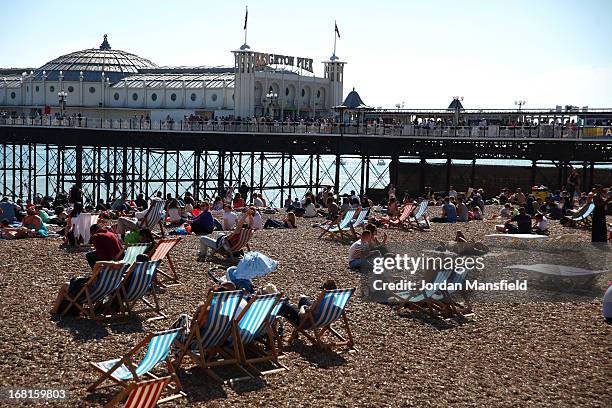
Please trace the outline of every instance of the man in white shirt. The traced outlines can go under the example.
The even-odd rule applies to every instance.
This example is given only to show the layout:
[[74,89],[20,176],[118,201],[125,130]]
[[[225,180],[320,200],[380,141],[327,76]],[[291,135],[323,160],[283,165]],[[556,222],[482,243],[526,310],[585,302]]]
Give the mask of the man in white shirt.
[[232,208],[230,204],[225,204],[224,206],[223,223],[223,230],[226,231],[230,231],[234,229],[238,218],[236,214],[232,212]]
[[360,239],[354,242],[349,249],[348,260],[349,268],[354,269],[360,269],[364,262],[367,262],[366,258],[367,258],[370,247],[371,238],[372,236],[370,230],[364,230],[362,234]]
[[250,215],[249,220],[250,227],[255,231],[264,229],[263,228],[263,226],[261,214],[259,213],[255,207],[250,207],[247,211],[247,216]]
[[448,195],[449,197],[453,197],[456,198],[458,194],[456,190],[455,191],[453,186],[450,186]]
[[536,234],[544,235],[548,235],[549,233],[548,228],[549,230],[549,222],[547,218],[542,214],[538,212],[535,216],[535,224],[533,230]]
[[254,206],[258,208],[262,208],[266,206],[265,205],[262,199],[261,197],[260,199],[260,195],[256,194],[254,196],[253,202]]

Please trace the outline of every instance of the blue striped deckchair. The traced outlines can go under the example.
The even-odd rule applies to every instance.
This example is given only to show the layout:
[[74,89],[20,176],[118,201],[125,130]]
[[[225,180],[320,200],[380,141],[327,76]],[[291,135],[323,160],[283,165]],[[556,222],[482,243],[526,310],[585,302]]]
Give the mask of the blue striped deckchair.
[[341,239],[346,234],[348,237],[348,234],[351,230],[351,223],[356,213],[357,209],[348,209],[345,213],[340,215],[336,220],[328,224],[323,224],[318,227],[324,230],[319,237],[319,239],[328,234],[334,237],[339,235]]
[[272,334],[276,343],[277,352],[280,354],[282,353],[282,339],[279,334],[277,330],[277,319],[281,308],[286,300],[281,298],[272,309],[268,318],[268,324],[261,328],[258,334],[258,338],[263,338],[268,335],[267,327],[272,328]]
[[[222,381],[211,369],[212,367],[225,364],[234,364],[236,360],[230,358],[239,354],[238,346],[234,342],[234,352],[229,354],[224,349],[225,343],[232,332],[234,324],[234,318],[242,296],[242,291],[236,291],[216,292],[210,291],[204,304],[198,307],[192,319],[188,334],[184,341],[178,340],[177,343],[179,347],[178,356],[175,362],[175,367],[179,368],[185,356],[189,357],[203,368],[214,380]],[[220,353],[224,359],[215,359]]]
[[459,303],[453,299],[453,295],[458,292],[457,287],[463,287],[470,271],[471,270],[466,270],[462,273],[454,272],[453,271],[447,281],[454,285],[446,290],[441,290],[437,291],[431,296],[431,300],[440,308],[445,315],[449,317],[456,316],[460,316],[464,317],[468,314],[472,313],[472,309],[466,298],[464,304]]
[[[229,339],[229,344],[238,343],[240,353],[239,358],[240,362],[257,374],[268,374],[287,369],[277,362],[278,354],[274,342],[274,336],[270,321],[272,312],[275,308],[277,314],[281,307],[277,307],[282,296],[282,293],[252,296],[247,305],[238,316],[235,333]],[[255,368],[252,364],[261,362],[271,362],[281,367],[263,372]],[[263,333],[267,334],[266,339],[267,350],[259,346],[255,341]],[[255,357],[247,357],[247,351],[254,353]]]
[[144,243],[137,244],[130,244],[125,247],[123,258],[122,261],[130,265],[136,261],[137,256],[146,253],[148,248],[149,248],[150,244]]
[[[346,346],[350,349],[354,349],[354,342],[347,318],[345,313],[346,305],[356,289],[352,288],[348,289],[324,290],[318,298],[308,310],[297,326],[293,323],[295,328],[288,342],[290,344],[294,342],[298,337],[300,333],[310,340],[316,346],[325,349],[332,349],[333,347]],[[346,339],[336,330],[332,328],[332,324],[340,319],[342,319],[345,332],[348,338]],[[340,341],[324,342],[323,338],[328,332],[335,336]],[[310,335],[309,331],[313,331],[314,335]]]
[[92,318],[107,317],[103,316],[97,317],[94,312],[95,306],[102,302],[107,297],[115,293],[121,284],[123,277],[129,265],[122,262],[96,262],[91,276],[82,288],[78,291],[74,297],[67,295],[66,299],[69,303],[61,314],[62,318],[72,307],[76,307],[82,315]]
[[159,225],[161,232],[162,238],[166,237],[165,236],[164,227],[164,201],[160,199],[155,198],[150,201],[149,208],[143,219],[140,221],[139,228],[145,228],[150,229],[152,232],[155,226]]
[[[439,305],[431,297],[438,291],[434,290],[421,290],[423,291],[413,292],[407,291],[397,292],[393,295],[401,300],[396,309],[399,314],[403,309],[408,309],[412,311],[429,313],[432,317],[437,315],[440,310]],[[437,273],[432,282],[435,285],[445,282],[451,275],[452,271],[443,270],[438,272]]]
[[[130,351],[121,358],[98,362],[90,362],[90,366],[100,373],[100,377],[87,389],[91,392],[98,388],[107,380],[111,381],[115,385],[125,388],[139,382],[144,378],[160,378],[151,372],[164,364],[173,385],[167,386],[177,393],[159,401],[160,403],[185,396],[180,383],[170,359],[170,352],[181,328],[154,333],[150,333]],[[139,363],[135,361],[142,352],[147,345],[146,353]]]
[[360,238],[355,229],[359,227],[363,228],[365,225],[367,221],[367,217],[369,213],[369,208],[365,209],[360,209],[360,210],[356,217],[350,224],[350,229],[355,239],[356,239]]
[[590,224],[590,218],[595,208],[595,204],[590,203],[586,209],[582,214],[571,217],[566,215],[566,217],[569,221],[568,225],[573,226],[583,226],[588,227]]
[[[158,267],[161,261],[153,261],[133,263],[127,272],[120,288],[116,293],[116,297],[121,306],[121,313],[132,314],[141,314],[149,312],[153,312],[158,316],[148,319],[148,321],[166,318],[167,316],[161,312],[156,292],[157,290],[154,282]],[[147,308],[139,310],[135,310],[135,306],[139,301],[145,304]],[[146,298],[147,293],[151,294],[151,300]]]
[[430,228],[429,220],[427,214],[427,210],[428,204],[427,200],[422,200],[419,205],[415,211],[414,215],[408,217],[407,227],[415,227],[420,230],[423,230],[423,222],[427,228]]

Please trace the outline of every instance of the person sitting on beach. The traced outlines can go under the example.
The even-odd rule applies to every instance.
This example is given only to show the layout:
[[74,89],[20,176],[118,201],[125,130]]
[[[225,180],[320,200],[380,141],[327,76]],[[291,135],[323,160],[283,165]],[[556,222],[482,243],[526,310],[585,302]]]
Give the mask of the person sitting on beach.
[[37,215],[35,210],[32,208],[28,208],[26,211],[26,216],[22,220],[22,225],[29,230],[28,235],[32,237],[48,237],[48,231],[46,227],[41,218]]
[[253,201],[253,205],[257,208],[265,208],[266,206],[265,202],[263,199],[263,195],[261,194],[256,193],[252,196],[254,196]]
[[387,211],[388,216],[391,218],[396,218],[400,216],[400,211],[398,205],[398,203],[396,197],[392,197],[389,201]]
[[246,212],[248,216],[248,222],[251,228],[255,231],[263,229],[263,223],[261,213],[253,206],[252,206],[248,208]]
[[91,233],[90,243],[94,246],[94,250],[86,253],[86,259],[91,268],[93,269],[97,261],[111,261],[119,258],[123,251],[123,246],[117,237],[117,235],[111,231],[96,224],[93,224],[90,228],[90,235]]
[[282,222],[269,218],[264,225],[264,229],[277,229],[275,228],[284,229],[292,229],[297,228],[296,219],[296,215],[292,212],[288,212],[286,216]]
[[340,212],[343,213],[347,211],[351,206],[348,197],[343,197],[341,206],[340,207]]
[[[145,210],[141,211],[137,211],[134,213],[134,217],[119,217],[115,226],[115,230],[118,235],[123,236],[128,232],[138,230],[142,222],[147,216],[149,212],[153,210],[153,207],[149,206]],[[160,210],[160,214],[162,217],[165,215],[164,210]],[[75,207],[76,210],[76,204]]]
[[315,206],[310,197],[307,197],[305,201],[304,208],[304,212],[303,216],[306,218],[311,218],[318,217],[318,213]]
[[224,204],[222,198],[219,196],[217,196],[213,202],[212,211],[219,211],[223,210],[224,206]]
[[374,256],[381,256],[379,251],[375,250],[372,250],[373,243],[372,242],[372,231],[365,229],[362,233],[360,239],[354,242],[349,249],[348,260],[349,269],[358,269],[367,264],[370,264],[367,258]]
[[334,220],[338,217],[340,209],[338,205],[335,201],[333,197],[329,196],[328,197],[326,203],[326,211],[324,210],[320,210],[318,211],[320,215],[324,216],[327,220]]
[[384,246],[387,242],[388,238],[387,234],[383,231],[382,240],[379,239],[377,226],[371,223],[369,223],[364,226],[364,230],[367,230],[371,232],[371,238],[370,245],[373,250],[379,250],[382,254],[387,252]]
[[243,208],[247,205],[239,192],[235,194],[232,204],[234,208]]
[[167,214],[170,219],[170,223],[173,225],[182,225],[185,221],[184,217],[182,216],[182,212],[177,199],[173,198],[166,203],[166,208]]
[[127,204],[128,197],[127,193],[122,193],[113,203],[111,206],[111,210],[113,211],[122,212],[128,212],[132,210],[128,203]]
[[[532,222],[531,217],[528,216],[524,207],[519,207],[519,214],[515,216],[508,221],[503,225],[496,226],[496,230],[501,233],[518,234],[532,234]],[[511,224],[516,221],[517,225]]]
[[515,193],[511,198],[511,202],[520,206],[523,206],[526,202],[526,197],[524,193],[522,192],[521,188],[517,188]]
[[154,237],[150,229],[146,228],[141,229],[132,231],[124,236],[123,241],[125,245],[136,244],[148,243],[150,244],[154,243]]
[[236,222],[238,221],[238,217],[237,216],[232,210],[232,206],[229,204],[224,204],[223,208],[224,212],[222,221],[222,226],[224,231],[229,231],[233,230],[236,226]]
[[457,221],[457,211],[455,205],[451,203],[449,197],[444,197],[444,203],[442,207],[442,212],[440,217],[435,217],[431,219],[432,222],[445,223],[453,223]]
[[537,213],[535,216],[535,224],[534,224],[532,229],[535,234],[542,235],[549,235],[549,224],[550,224],[547,218],[541,213]]
[[9,240],[12,239],[19,239],[28,237],[28,229],[24,227],[11,227],[8,220],[4,219],[0,221],[0,238]]
[[211,234],[215,227],[214,217],[213,216],[209,209],[210,205],[208,201],[204,201],[200,207],[201,212],[191,221],[191,231],[195,234]]
[[299,201],[298,197],[295,197],[293,202],[292,204],[295,210],[296,209],[300,209],[302,207],[301,204],[300,199]]
[[480,206],[477,205],[472,207],[473,220],[483,220],[483,214],[481,209]]
[[288,196],[285,200],[283,208],[287,211],[289,211],[293,210],[293,204],[291,195],[288,195]]
[[469,218],[468,209],[467,205],[464,203],[464,199],[463,196],[459,196],[458,198],[457,196],[457,221],[462,222],[468,222]]
[[[314,302],[315,301],[311,298],[302,294],[299,298],[297,305],[292,304],[288,302],[284,302],[279,310],[278,314],[293,324],[298,326]],[[336,282],[332,279],[330,279],[325,281],[321,287],[322,290],[333,290],[337,289]]]
[[135,201],[136,207],[139,211],[142,211],[148,208],[148,203],[146,199],[145,201],[144,194],[140,193],[137,196]]
[[239,240],[243,228],[251,228],[252,218],[251,211],[247,209],[236,223],[235,229],[228,234],[222,234],[216,238],[205,236],[200,237],[200,249],[198,255],[198,259],[201,260],[207,256],[209,248],[216,251],[223,247],[230,248]]
[[0,220],[6,220],[10,223],[17,221],[17,214],[19,210],[17,205],[10,201],[8,197],[3,197],[0,203]]

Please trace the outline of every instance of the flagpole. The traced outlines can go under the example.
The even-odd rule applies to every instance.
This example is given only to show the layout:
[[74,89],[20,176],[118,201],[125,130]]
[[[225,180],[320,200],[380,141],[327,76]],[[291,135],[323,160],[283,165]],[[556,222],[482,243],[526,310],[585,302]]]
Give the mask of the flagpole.
[[335,19],[334,36],[334,45],[333,54],[335,57],[336,53],[336,42],[337,38],[336,31],[337,23]]
[[[248,26],[246,18],[245,17],[244,38],[244,43],[246,46],[247,42],[247,36]],[[248,6],[246,6],[246,12],[245,16],[248,16]]]

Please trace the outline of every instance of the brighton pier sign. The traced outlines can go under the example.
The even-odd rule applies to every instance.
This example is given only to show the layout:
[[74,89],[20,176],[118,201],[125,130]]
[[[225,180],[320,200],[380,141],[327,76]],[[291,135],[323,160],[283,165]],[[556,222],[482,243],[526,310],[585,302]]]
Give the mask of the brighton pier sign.
[[255,67],[264,67],[270,65],[277,65],[294,66],[298,68],[313,73],[313,59],[307,58],[289,56],[267,53],[261,53],[258,52],[254,53],[255,59]]

